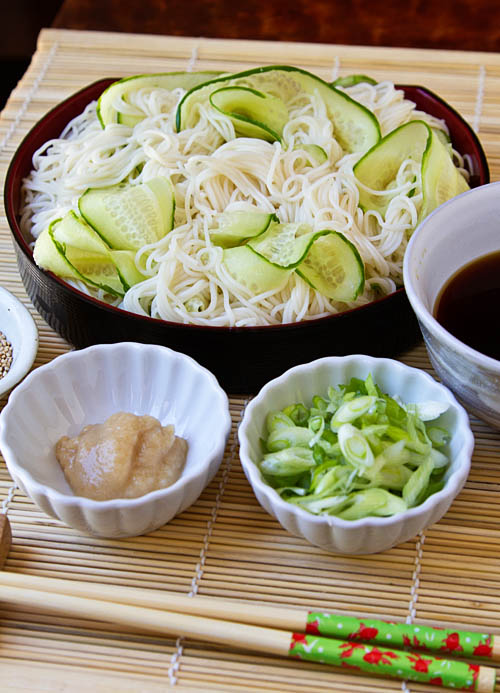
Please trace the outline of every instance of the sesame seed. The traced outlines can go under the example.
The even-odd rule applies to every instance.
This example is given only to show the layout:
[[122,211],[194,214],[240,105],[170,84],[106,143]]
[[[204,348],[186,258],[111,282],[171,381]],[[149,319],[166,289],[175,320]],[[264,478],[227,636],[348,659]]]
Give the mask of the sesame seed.
[[5,336],[1,331],[0,333],[0,379],[4,377],[9,371],[12,364],[13,359],[13,355],[12,346]]

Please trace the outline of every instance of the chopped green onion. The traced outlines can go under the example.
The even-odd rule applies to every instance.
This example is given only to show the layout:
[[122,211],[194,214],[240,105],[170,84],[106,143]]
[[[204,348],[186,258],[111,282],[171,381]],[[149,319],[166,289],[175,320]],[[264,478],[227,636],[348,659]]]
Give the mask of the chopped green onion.
[[413,473],[403,488],[402,495],[408,507],[412,507],[416,505],[419,498],[424,492],[429,482],[434,466],[431,456],[429,456]]
[[314,435],[309,429],[299,426],[292,426],[290,427],[280,427],[272,431],[267,440],[267,447],[270,453],[286,448],[293,447],[308,447]]
[[357,428],[351,424],[347,423],[341,426],[338,431],[338,436],[340,448],[346,460],[362,474],[368,468],[373,464],[374,456],[369,444],[367,440]]
[[332,430],[337,431],[339,427],[346,423],[351,423],[369,411],[374,405],[376,401],[376,397],[372,396],[361,396],[343,403],[332,417],[331,424]]
[[434,469],[440,469],[446,467],[448,464],[448,458],[441,451],[434,449],[436,448],[431,448],[429,455],[433,462]]
[[429,438],[434,446],[440,447],[446,445],[450,440],[450,436],[446,429],[437,426],[433,426],[428,428],[428,434]]
[[426,421],[435,420],[449,408],[448,404],[442,402],[429,400],[421,403],[414,404],[415,412],[421,421]]
[[315,465],[312,450],[302,447],[296,447],[292,448],[288,448],[264,456],[260,466],[262,472],[267,475],[274,476],[291,476],[312,469]]
[[336,495],[323,498],[319,498],[316,496],[310,496],[295,498],[292,502],[314,514],[322,514],[326,512],[329,514],[336,514],[348,503],[348,497],[345,495]]
[[311,416],[308,422],[308,429],[314,434],[309,442],[309,446],[312,447],[316,445],[321,438],[325,427],[325,420],[323,416],[315,415],[317,416]]
[[361,519],[367,515],[384,516],[392,515],[403,512],[407,509],[405,501],[399,497],[383,489],[373,488],[353,493],[349,498],[350,506],[346,509],[338,513],[338,517],[348,520],[354,520]]
[[[354,520],[369,516],[387,516],[402,512],[421,503],[444,486],[449,459],[446,453],[450,435],[440,424],[439,417],[448,408],[440,403],[405,404],[397,398],[384,394],[369,375],[365,380],[353,378],[346,384],[328,387],[326,396],[318,394],[312,398],[310,408],[301,403],[294,403],[279,411],[271,411],[266,418],[267,437],[263,442],[263,457],[260,468],[265,480],[287,501],[315,514],[326,514]],[[426,421],[434,422],[429,427]]]
[[301,403],[297,403],[285,408],[284,411],[292,420],[297,426],[306,425],[309,417],[309,412],[307,408]]
[[294,423],[291,418],[281,411],[272,411],[267,415],[266,420],[266,426],[268,433],[272,433],[273,431],[282,428],[294,427]]

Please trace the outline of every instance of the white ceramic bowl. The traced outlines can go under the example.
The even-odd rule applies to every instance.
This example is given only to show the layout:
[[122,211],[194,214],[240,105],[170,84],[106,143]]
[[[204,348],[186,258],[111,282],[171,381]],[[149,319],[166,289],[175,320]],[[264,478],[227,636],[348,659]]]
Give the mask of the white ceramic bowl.
[[[456,271],[474,259],[495,251],[500,251],[500,182],[496,182],[466,192],[440,206],[421,223],[414,233],[407,248],[404,261],[404,282],[407,295],[418,320],[431,361],[440,378],[457,396],[470,412],[483,419],[496,428],[500,428],[500,362],[475,350],[457,339],[441,326],[433,316],[432,311],[441,288]],[[491,306],[491,320],[498,323],[498,306]]]
[[[463,486],[468,475],[473,447],[473,437],[466,412],[449,390],[424,372],[407,366],[395,360],[359,355],[341,357],[327,357],[290,369],[280,377],[268,383],[248,405],[239,428],[240,454],[242,466],[260,504],[290,532],[328,551],[346,554],[365,554],[379,552],[412,538],[442,517]],[[448,452],[451,461],[445,477],[445,488],[426,499],[424,503],[405,512],[391,517],[371,517],[349,522],[333,516],[316,516],[281,499],[278,493],[264,481],[258,466],[261,456],[260,439],[265,436],[265,420],[269,411],[279,409],[296,402],[302,402],[308,407],[314,394],[326,394],[328,386],[347,383],[352,376],[364,379],[370,374],[382,390],[392,396],[398,395],[404,403],[416,403],[427,400],[435,400],[449,404],[449,409],[437,420],[452,434]]]
[[[157,529],[195,502],[220,465],[231,426],[227,396],[213,375],[189,357],[161,346],[130,343],[119,343],[94,346],[62,355],[34,371],[15,389],[0,416],[0,446],[10,473],[16,483],[49,515],[82,532],[108,537],[136,536]],[[184,472],[173,485],[138,498],[98,501],[74,496],[55,457],[54,445],[62,435],[77,435],[84,425],[101,422],[117,411],[154,415],[163,425],[174,424],[176,434],[187,439],[189,447]]]
[[20,381],[29,371],[36,357],[38,346],[38,332],[34,321],[29,311],[18,298],[4,288],[0,286],[0,330],[12,346],[12,355],[13,359],[11,367],[4,377],[0,379],[0,395],[6,393]]

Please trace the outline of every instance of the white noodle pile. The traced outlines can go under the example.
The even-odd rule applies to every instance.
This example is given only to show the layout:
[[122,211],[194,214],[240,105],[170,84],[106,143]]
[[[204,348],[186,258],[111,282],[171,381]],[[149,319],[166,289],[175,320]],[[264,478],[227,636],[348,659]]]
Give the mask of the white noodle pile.
[[[134,129],[116,123],[101,129],[94,102],[67,126],[61,137],[45,144],[33,157],[34,170],[25,182],[25,203],[20,224],[36,238],[51,221],[78,207],[78,198],[87,188],[109,186],[125,180],[141,183],[161,175],[170,177],[175,187],[176,206],[175,229],[162,239],[137,251],[136,264],[148,278],[130,289],[120,305],[130,311],[170,321],[217,326],[246,326],[287,323],[320,317],[366,303],[402,285],[402,263],[409,233],[415,226],[421,194],[408,195],[420,178],[419,166],[411,159],[403,163],[394,184],[394,194],[384,218],[374,211],[363,212],[358,206],[359,193],[352,170],[360,154],[345,155],[334,137],[333,127],[320,97],[303,95],[288,104],[290,119],[284,130],[283,144],[235,136],[232,121],[209,107],[199,105],[199,122],[191,129],[175,132],[175,110],[184,90],[142,89],[134,94],[130,105],[120,105],[122,111],[147,115]],[[366,288],[354,303],[333,303],[308,286],[295,272],[281,289],[256,296],[230,278],[222,261],[222,249],[211,244],[208,230],[216,224],[215,216],[225,210],[257,209],[275,213],[281,222],[308,222],[315,230],[330,229],[343,233],[357,248],[365,264]],[[445,130],[443,123],[415,110],[415,105],[388,81],[375,85],[359,84],[344,91],[375,113],[384,134],[412,119],[422,119]],[[320,165],[312,165],[306,152],[300,146],[311,143],[323,147],[329,159]]]

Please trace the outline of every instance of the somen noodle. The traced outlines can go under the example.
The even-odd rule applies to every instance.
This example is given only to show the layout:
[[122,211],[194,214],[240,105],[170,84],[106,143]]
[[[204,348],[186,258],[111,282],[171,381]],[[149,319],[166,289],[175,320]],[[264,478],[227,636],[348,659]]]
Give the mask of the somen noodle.
[[[175,186],[175,228],[159,241],[143,247],[136,253],[136,265],[147,278],[131,287],[120,300],[75,282],[78,288],[132,312],[176,322],[218,326],[248,326],[287,323],[321,317],[367,303],[402,286],[402,263],[407,242],[417,222],[419,206],[422,201],[419,163],[410,159],[403,162],[392,187],[394,193],[384,217],[372,210],[364,211],[358,206],[359,188],[352,169],[363,153],[346,154],[335,139],[323,100],[316,94],[302,93],[287,105],[290,116],[280,143],[236,136],[231,119],[207,105],[199,104],[199,118],[194,128],[175,131],[175,108],[186,91],[143,88],[127,96],[128,104],[120,103],[120,110],[147,116],[133,128],[120,124],[110,124],[103,129],[96,115],[96,102],[90,103],[83,113],[69,123],[60,137],[44,144],[34,155],[33,170],[24,183],[24,203],[20,225],[35,239],[51,222],[78,208],[78,198],[89,188],[105,187],[121,182],[142,183],[159,176],[168,176]],[[257,210],[275,213],[280,222],[305,222],[315,230],[331,229],[342,233],[356,246],[365,266],[365,289],[352,303],[333,302],[315,290],[293,271],[284,287],[255,296],[231,277],[222,261],[223,249],[212,244],[209,231],[221,211]],[[361,83],[344,90],[377,116],[383,136],[405,122],[418,119],[446,131],[445,124],[420,111],[390,81],[376,84]],[[317,144],[328,154],[323,164],[314,163],[302,145]],[[454,151],[455,163],[462,169],[463,159]]]

